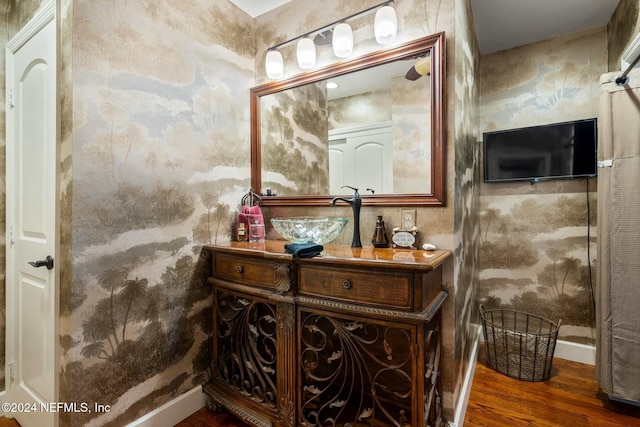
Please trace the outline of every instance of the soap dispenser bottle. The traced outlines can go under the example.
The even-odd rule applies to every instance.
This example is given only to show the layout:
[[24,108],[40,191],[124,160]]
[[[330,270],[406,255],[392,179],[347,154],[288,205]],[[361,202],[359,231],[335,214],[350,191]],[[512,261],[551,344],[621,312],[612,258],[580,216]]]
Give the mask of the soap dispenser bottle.
[[389,242],[386,231],[384,222],[380,214],[377,218],[376,225],[374,233],[372,240],[372,245],[377,248],[384,248],[389,247]]
[[249,240],[247,238],[247,230],[244,222],[240,222],[237,229],[237,240],[241,242]]

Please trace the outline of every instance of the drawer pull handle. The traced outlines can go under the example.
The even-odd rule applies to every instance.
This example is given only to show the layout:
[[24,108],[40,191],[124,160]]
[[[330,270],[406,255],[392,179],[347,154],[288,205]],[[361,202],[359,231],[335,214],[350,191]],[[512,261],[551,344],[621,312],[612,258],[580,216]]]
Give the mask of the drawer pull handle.
[[244,272],[244,268],[241,266],[237,266],[236,269],[237,273],[242,273]]
[[351,282],[348,280],[344,280],[342,285],[344,289],[350,289],[352,286]]

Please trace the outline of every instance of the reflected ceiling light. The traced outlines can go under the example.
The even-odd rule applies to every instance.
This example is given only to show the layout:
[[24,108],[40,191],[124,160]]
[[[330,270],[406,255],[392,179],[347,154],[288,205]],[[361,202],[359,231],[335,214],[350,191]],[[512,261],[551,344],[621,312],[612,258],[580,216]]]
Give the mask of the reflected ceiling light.
[[312,40],[306,37],[299,40],[297,46],[297,61],[298,65],[301,69],[306,70],[313,68],[315,66],[316,58],[316,53],[315,46]]
[[415,62],[414,66],[417,72],[422,76],[424,76],[430,74],[431,63],[430,58],[431,57],[423,57],[425,58],[420,58]]
[[283,58],[279,51],[272,50],[267,52],[265,66],[267,76],[271,79],[278,79],[282,77],[284,73]]
[[390,6],[384,6],[376,12],[374,24],[374,30],[376,41],[380,44],[388,44],[394,42],[397,34],[397,17],[394,9]]
[[339,85],[336,83],[332,81],[328,81],[326,84],[326,88],[329,89],[334,89],[338,87]]
[[409,80],[414,81],[418,79],[423,76],[429,75],[431,70],[431,64],[430,57],[420,57],[415,61],[413,66],[409,69],[405,76],[405,78]]
[[333,33],[333,37],[332,41],[333,49],[335,55],[340,58],[344,58],[350,56],[353,51],[353,33],[351,28],[349,24],[344,23],[340,23],[334,28]]

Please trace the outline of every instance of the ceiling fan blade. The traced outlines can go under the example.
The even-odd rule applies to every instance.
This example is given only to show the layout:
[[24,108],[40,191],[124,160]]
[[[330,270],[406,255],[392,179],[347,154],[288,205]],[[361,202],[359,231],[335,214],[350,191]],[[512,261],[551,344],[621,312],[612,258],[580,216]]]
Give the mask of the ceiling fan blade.
[[405,76],[405,78],[409,80],[414,81],[421,77],[422,75],[419,73],[417,71],[414,65],[408,71]]

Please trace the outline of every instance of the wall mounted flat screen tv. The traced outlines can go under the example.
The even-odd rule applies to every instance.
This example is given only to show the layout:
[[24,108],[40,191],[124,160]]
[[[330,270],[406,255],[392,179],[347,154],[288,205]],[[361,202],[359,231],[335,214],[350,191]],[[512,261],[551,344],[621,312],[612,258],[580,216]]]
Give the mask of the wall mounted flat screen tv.
[[484,182],[495,182],[529,180],[533,183],[543,179],[587,177],[596,175],[597,149],[597,120],[594,118],[581,120],[485,133],[483,134],[484,158]]

